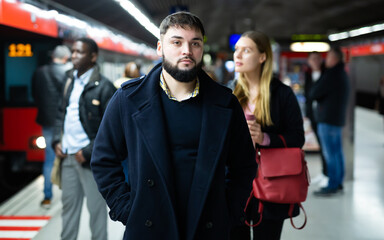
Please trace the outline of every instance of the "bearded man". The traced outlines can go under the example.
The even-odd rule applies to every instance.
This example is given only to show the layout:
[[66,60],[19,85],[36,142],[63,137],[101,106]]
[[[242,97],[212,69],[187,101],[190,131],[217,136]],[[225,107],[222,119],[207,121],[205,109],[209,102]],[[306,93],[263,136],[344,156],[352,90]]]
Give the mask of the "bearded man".
[[[91,167],[100,191],[109,206],[111,219],[119,221],[126,225],[124,239],[165,239],[170,240],[191,239],[228,239],[232,226],[244,224],[244,208],[251,189],[251,184],[256,172],[255,153],[244,115],[240,105],[230,90],[214,82],[202,69],[202,61],[205,30],[199,18],[187,12],[179,12],[166,17],[160,25],[160,39],[157,44],[157,53],[164,60],[146,76],[124,83],[112,98],[105,114],[95,141],[91,163]],[[128,182],[124,181],[125,177],[121,163],[125,160],[128,171]]]

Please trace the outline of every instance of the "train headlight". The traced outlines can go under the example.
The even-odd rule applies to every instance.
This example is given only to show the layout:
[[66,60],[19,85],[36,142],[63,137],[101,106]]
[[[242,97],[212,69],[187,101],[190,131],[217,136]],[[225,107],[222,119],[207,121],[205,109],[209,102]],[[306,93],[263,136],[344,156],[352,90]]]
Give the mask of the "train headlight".
[[37,138],[35,142],[36,142],[36,146],[41,149],[45,149],[46,147],[46,142],[44,137],[42,136],[41,136]]
[[32,149],[45,149],[46,147],[46,142],[44,137],[42,136],[35,136],[31,137],[29,141],[30,147]]

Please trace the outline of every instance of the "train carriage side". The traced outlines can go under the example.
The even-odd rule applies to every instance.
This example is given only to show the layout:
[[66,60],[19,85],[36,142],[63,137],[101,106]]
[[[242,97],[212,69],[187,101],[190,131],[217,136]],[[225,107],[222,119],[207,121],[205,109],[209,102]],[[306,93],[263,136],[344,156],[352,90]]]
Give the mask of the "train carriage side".
[[[59,44],[70,45],[76,38],[88,36],[95,39],[100,48],[98,61],[102,74],[113,81],[121,77],[126,63],[130,61],[139,61],[143,67],[152,65],[152,61],[157,57],[155,49],[133,42],[127,36],[123,36],[113,30],[103,31],[103,35],[97,35],[99,31],[87,32],[89,26],[105,29],[105,26],[91,22],[83,30],[60,22],[51,17],[45,18],[27,10],[26,3],[16,1],[14,2],[0,1],[0,190],[0,202],[5,199],[3,195],[16,191],[27,182],[28,175],[33,172],[35,177],[41,173],[41,165],[44,160],[44,149],[46,144],[42,135],[42,127],[36,123],[37,109],[32,96],[32,77],[37,68],[51,61],[50,56],[52,50]],[[40,10],[38,11],[48,13],[49,10]],[[73,19],[78,16],[66,18]],[[117,39],[115,34],[120,35]]]

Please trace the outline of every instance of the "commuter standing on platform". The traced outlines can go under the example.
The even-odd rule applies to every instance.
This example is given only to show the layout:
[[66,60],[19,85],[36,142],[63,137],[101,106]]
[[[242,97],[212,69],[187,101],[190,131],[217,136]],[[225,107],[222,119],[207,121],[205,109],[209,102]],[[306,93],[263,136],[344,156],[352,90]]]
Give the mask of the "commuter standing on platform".
[[343,54],[340,48],[331,48],[327,55],[325,63],[327,69],[322,76],[316,83],[311,90],[310,97],[318,102],[316,113],[318,125],[318,132],[321,143],[323,153],[327,163],[328,179],[329,177],[328,185],[313,193],[318,196],[328,196],[336,194],[343,189],[343,183],[345,167],[342,140],[342,129],[345,124],[348,103],[349,85],[349,80],[347,74],[344,69]]
[[320,78],[324,72],[325,68],[321,54],[318,52],[312,52],[308,54],[308,60],[309,70],[305,72],[305,81],[304,90],[306,101],[305,109],[306,117],[310,120],[312,129],[315,135],[320,147],[320,152],[322,167],[322,171],[319,175],[312,179],[313,184],[317,183],[321,186],[326,186],[328,183],[327,171],[326,166],[326,162],[321,150],[321,142],[318,136],[317,129],[317,122],[316,117],[314,114],[314,110],[316,107],[317,103],[316,101],[312,101],[309,95],[312,87]]
[[57,156],[63,158],[61,175],[62,191],[62,228],[61,239],[65,240],[69,239],[73,240],[77,239],[84,195],[87,200],[87,205],[90,215],[90,226],[92,234],[92,239],[107,240],[107,214],[106,205],[104,200],[98,191],[97,186],[90,169],[90,161],[94,139],[98,130],[103,114],[110,99],[116,89],[111,82],[99,73],[99,69],[96,63],[98,52],[98,46],[92,39],[86,38],[82,38],[75,41],[72,47],[72,61],[74,69],[68,72],[68,78],[65,83],[63,93],[63,97],[56,120],[53,142],[54,149]]
[[[102,122],[96,138],[91,164],[92,170],[100,191],[110,207],[110,217],[126,225],[124,239],[209,240],[216,239],[227,240],[232,226],[244,224],[244,209],[256,170],[255,154],[243,112],[237,100],[230,90],[213,81],[202,69],[204,29],[200,19],[194,15],[186,12],[179,12],[165,17],[160,26],[160,39],[157,44],[157,54],[163,58],[163,63],[155,66],[147,76],[126,82],[112,98]],[[129,183],[125,182],[121,162],[127,158]]]
[[[295,96],[291,88],[283,84],[280,80],[273,77],[273,58],[271,46],[269,38],[264,33],[257,31],[249,31],[242,34],[235,46],[234,58],[235,64],[235,71],[239,73],[239,79],[232,81],[232,87],[241,105],[246,116],[249,129],[255,147],[266,148],[281,148],[285,146],[279,135],[283,136],[286,142],[287,147],[302,147],[305,141],[304,137],[303,122],[299,105]],[[252,228],[253,236],[250,236],[250,228],[245,225],[237,228],[232,237],[233,240],[251,239],[260,240],[276,240],[280,239],[284,221],[285,219],[289,218],[288,212],[291,204],[282,204],[267,202],[263,202],[264,206],[263,217],[260,225]],[[247,213],[248,221],[253,220],[254,224],[258,219],[260,214],[258,212],[259,200],[252,198],[249,203],[247,209]],[[295,204],[293,212],[293,217],[299,215],[299,206]]]
[[32,94],[38,110],[36,121],[38,124],[42,126],[43,134],[46,142],[45,155],[45,160],[43,165],[44,187],[44,198],[41,203],[41,207],[48,208],[51,206],[52,193],[51,172],[55,156],[55,152],[51,145],[54,124],[59,102],[65,76],[65,72],[71,68],[71,64],[67,63],[71,54],[69,49],[63,45],[58,45],[54,50],[52,54],[52,62],[37,69],[32,80]]
[[138,65],[136,63],[132,61],[132,62],[127,63],[125,67],[123,77],[116,80],[115,79],[114,85],[116,88],[120,88],[122,83],[133,79],[136,78],[140,77],[140,69]]

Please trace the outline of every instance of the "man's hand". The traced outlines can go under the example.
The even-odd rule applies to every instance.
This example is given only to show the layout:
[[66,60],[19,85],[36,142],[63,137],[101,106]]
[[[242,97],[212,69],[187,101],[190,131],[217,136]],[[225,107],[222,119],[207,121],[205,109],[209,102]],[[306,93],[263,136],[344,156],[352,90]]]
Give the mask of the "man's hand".
[[75,155],[75,160],[76,158],[77,162],[81,164],[85,162],[86,160],[83,155],[82,150],[79,150]]
[[62,152],[62,147],[61,143],[59,143],[55,145],[55,150],[54,148],[56,156],[62,159],[66,157],[67,155]]

